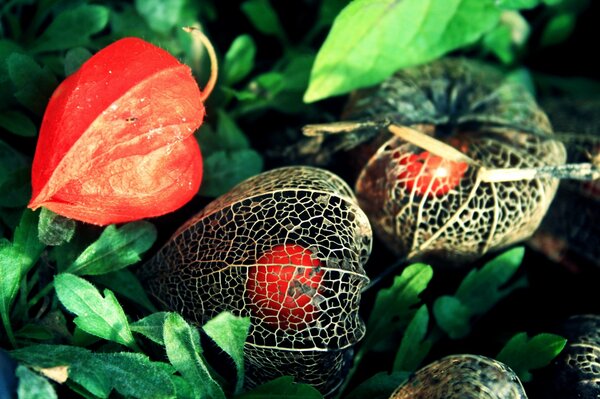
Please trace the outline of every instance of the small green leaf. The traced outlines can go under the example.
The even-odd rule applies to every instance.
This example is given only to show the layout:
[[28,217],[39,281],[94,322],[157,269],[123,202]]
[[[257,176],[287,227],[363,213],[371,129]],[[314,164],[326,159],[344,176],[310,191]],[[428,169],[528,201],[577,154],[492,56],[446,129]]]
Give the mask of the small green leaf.
[[86,62],[92,55],[89,50],[83,47],[77,47],[71,49],[66,53],[64,62],[64,66],[65,76],[68,76],[75,72],[80,68],[82,64]]
[[13,53],[7,58],[8,72],[14,87],[14,96],[20,104],[26,107],[34,113],[38,115],[42,115],[45,109],[47,103],[54,89],[58,84],[55,77],[47,67],[41,68],[30,56],[18,53]]
[[58,397],[51,383],[44,377],[32,371],[26,367],[21,365],[16,368],[16,375],[19,379],[19,383],[17,391],[18,398],[25,399],[53,399]]
[[515,335],[508,341],[504,347],[496,357],[496,359],[508,365],[519,377],[523,382],[527,382],[531,381],[532,377],[530,370],[537,369],[547,366],[562,351],[566,344],[567,340],[560,336],[547,333],[541,333],[529,339],[526,333],[522,332]]
[[59,345],[34,345],[10,352],[14,358],[27,365],[38,368],[45,368],[59,366],[67,366],[69,371],[69,381],[73,381],[97,397],[108,398],[113,389],[125,396],[143,399],[148,398],[162,399],[175,398],[175,390],[164,363],[153,362],[145,355],[137,353],[93,353],[86,349],[73,346]]
[[169,313],[165,319],[163,335],[168,358],[172,365],[176,368],[192,387],[197,397],[218,398],[226,398],[223,390],[210,374],[204,359],[200,356],[201,350],[198,334],[194,334],[193,329],[181,316],[175,313]]
[[397,372],[403,371],[410,372],[417,370],[433,345],[433,341],[426,339],[429,320],[429,313],[426,305],[422,305],[417,311],[407,327],[395,358],[392,371]]
[[100,5],[82,5],[75,8],[67,9],[56,16],[50,24],[34,44],[31,50],[34,52],[41,52],[61,50],[66,50],[74,47],[85,46],[90,43],[90,36],[103,30],[106,26],[109,20],[109,16],[110,12],[108,8]]
[[182,10],[186,2],[183,0],[135,0],[135,7],[139,14],[143,16],[150,28],[155,31],[161,33],[167,33],[180,21]]
[[363,344],[365,351],[369,350],[380,341],[388,337],[394,332],[400,331],[408,325],[415,313],[414,306],[420,301],[419,296],[426,288],[433,275],[433,271],[431,267],[421,263],[416,263],[405,268],[401,275],[395,278],[392,287],[380,290],[376,298],[374,306],[367,323],[367,335]]
[[44,244],[39,241],[37,231],[39,216],[39,212],[35,212],[25,208],[21,217],[19,224],[15,230],[14,234],[13,243],[14,248],[19,252],[19,256],[12,260],[16,261],[18,260],[21,272],[23,275],[29,271],[36,263],[45,247]]
[[274,9],[268,0],[248,0],[241,5],[241,9],[250,20],[256,29],[260,32],[266,35],[270,35],[278,37],[284,43],[287,41],[284,30]]
[[455,339],[462,338],[469,334],[471,330],[470,320],[473,315],[468,307],[463,304],[459,299],[453,296],[440,296],[435,302],[433,308],[433,312],[437,322],[441,329],[448,334],[450,338]]
[[498,0],[497,3],[498,7],[512,10],[529,9],[534,8],[540,4],[541,0]]
[[390,374],[383,372],[379,372],[362,383],[349,394],[345,399],[361,399],[365,398],[374,399],[388,399],[396,388],[407,380],[411,373],[405,372],[394,372]]
[[524,247],[518,247],[513,249],[506,251],[485,264],[480,270],[474,269],[463,279],[455,295],[459,299],[461,303],[468,307],[474,315],[480,315],[485,313],[495,305],[499,301],[515,289],[520,288],[525,284],[522,280],[508,286],[504,287],[509,280],[517,271],[521,264],[524,254]]
[[116,342],[134,349],[137,347],[129,326],[125,313],[111,291],[107,289],[104,292],[104,299],[95,287],[87,281],[72,274],[62,273],[55,277],[54,284],[58,298],[65,308],[77,316],[74,320],[75,324],[88,333],[104,339]]
[[228,312],[223,312],[210,320],[202,327],[205,333],[225,352],[233,359],[237,372],[237,382],[235,392],[240,393],[244,382],[244,346],[250,326],[250,319],[247,317],[238,317]]
[[72,239],[75,232],[76,224],[74,220],[65,217],[57,214],[48,209],[43,207],[40,214],[38,228],[38,240],[46,245],[53,246],[61,245],[68,242]]
[[250,149],[243,149],[235,151],[218,151],[213,153],[204,159],[204,167],[205,173],[203,182],[199,193],[204,196],[215,197],[219,196],[227,192],[233,187],[244,180],[261,172],[263,167],[263,160],[260,154],[254,150]]
[[157,233],[155,228],[151,223],[144,221],[138,221],[125,224],[119,228],[114,225],[107,226],[101,235],[96,241],[86,248],[76,260],[69,267],[65,272],[80,275],[97,275],[109,273],[119,270],[137,262],[141,259],[141,255],[152,246],[156,238]]
[[256,53],[256,46],[251,36],[246,34],[237,37],[233,42],[225,55],[223,68],[224,70],[224,81],[226,85],[233,85],[246,77],[252,70],[254,66],[254,61]]
[[93,277],[93,281],[99,283],[108,288],[117,294],[122,296],[142,306],[152,312],[156,312],[157,310],[150,300],[139,280],[132,272],[127,269],[122,269],[117,271]]
[[27,116],[20,112],[14,111],[5,111],[0,114],[0,127],[16,135],[27,137],[35,137],[37,134],[37,129],[35,125]]
[[141,334],[152,341],[160,345],[164,345],[163,333],[165,320],[168,313],[166,312],[156,312],[139,320],[135,322],[130,325],[131,330],[137,333]]
[[493,0],[383,0],[379,1],[365,0],[354,0],[337,17],[325,42],[319,51],[311,73],[310,84],[304,96],[305,102],[311,102],[379,83],[401,68],[418,65],[435,59],[451,51],[475,42],[497,25],[500,13]]
[[562,13],[555,16],[548,22],[543,31],[540,41],[542,46],[550,46],[559,44],[565,41],[571,34],[575,28],[577,16],[573,13]]
[[321,393],[312,386],[305,384],[295,383],[292,376],[283,376],[263,384],[255,388],[236,397],[240,399],[322,399],[323,397]]

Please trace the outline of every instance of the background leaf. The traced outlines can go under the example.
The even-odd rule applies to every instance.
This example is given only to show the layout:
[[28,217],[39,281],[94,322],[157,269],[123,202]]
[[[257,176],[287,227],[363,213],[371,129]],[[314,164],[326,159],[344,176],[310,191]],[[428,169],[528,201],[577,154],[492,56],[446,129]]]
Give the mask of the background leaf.
[[228,312],[223,312],[218,315],[207,322],[202,327],[204,331],[220,348],[230,356],[236,366],[237,376],[237,380],[235,392],[237,393],[241,392],[244,381],[244,346],[250,326],[250,319],[247,317],[238,317]]
[[171,363],[182,375],[192,387],[197,397],[222,398],[226,398],[223,390],[210,374],[204,360],[200,355],[201,351],[200,343],[197,334],[192,333],[192,327],[179,315],[175,313],[169,313],[165,319],[163,335],[167,355]]
[[99,283],[108,288],[117,294],[130,300],[142,306],[151,312],[157,312],[157,310],[150,300],[139,280],[132,272],[127,269],[122,269],[117,271],[92,277],[93,281]]
[[220,196],[242,181],[259,173],[262,171],[263,165],[262,157],[255,151],[251,149],[242,149],[231,152],[221,151],[214,152],[205,159],[204,164],[205,175],[200,190],[200,194],[205,196],[214,197]]
[[83,330],[90,334],[136,349],[137,347],[129,326],[128,322],[123,310],[110,290],[104,290],[104,299],[95,287],[87,281],[72,274],[63,273],[55,277],[54,282],[57,296],[65,308],[76,315],[74,323]]
[[270,35],[278,37],[282,42],[286,42],[284,30],[275,11],[268,0],[248,0],[241,5],[242,10],[250,20],[257,30],[266,35]]
[[16,375],[19,379],[19,383],[17,391],[18,398],[29,399],[53,399],[57,398],[57,394],[49,381],[44,377],[32,371],[24,366],[18,366],[16,370]]
[[68,76],[77,71],[85,61],[87,61],[92,55],[89,50],[83,47],[76,47],[71,49],[66,53],[64,63],[64,68],[65,76]]
[[157,234],[156,229],[151,223],[144,221],[139,221],[126,224],[118,228],[114,224],[106,227],[100,237],[83,251],[79,257],[69,266],[65,272],[80,275],[95,275],[104,274],[116,271],[137,262],[141,260],[141,255],[150,248],[156,239]]
[[20,112],[14,111],[5,111],[0,113],[0,127],[16,135],[26,137],[35,137],[37,134],[37,129],[34,123],[27,116]]
[[292,376],[283,376],[275,379],[259,386],[250,391],[246,392],[236,397],[240,399],[282,399],[286,398],[293,399],[320,399],[324,397],[312,386],[305,384],[295,383]]
[[256,45],[253,40],[248,34],[239,36],[233,41],[224,58],[223,69],[224,81],[226,85],[232,85],[244,79],[252,70],[254,66],[254,61],[256,53]]
[[14,88],[14,96],[18,102],[37,115],[42,115],[49,99],[58,82],[48,67],[42,67],[30,56],[18,53],[13,53],[7,58],[8,73],[13,84]]
[[107,24],[109,20],[109,9],[103,6],[97,5],[81,5],[81,6],[63,11],[56,16],[35,43],[31,50],[34,52],[42,52],[58,50],[64,50],[80,46],[87,46],[90,42],[90,36],[101,31]]
[[433,341],[426,338],[428,329],[429,317],[429,313],[426,305],[422,305],[417,311],[411,321],[408,325],[404,334],[393,364],[393,372],[398,372],[402,371],[409,372],[416,371],[419,367],[423,360],[427,355],[433,344]]
[[522,332],[515,335],[510,339],[496,357],[496,359],[510,366],[523,382],[527,382],[531,381],[532,377],[530,370],[545,367],[562,351],[568,341],[560,336],[547,333],[543,333],[536,335],[532,338],[528,338],[526,333]]
[[500,16],[498,9],[492,0],[388,0],[382,1],[354,0],[337,17],[325,42],[319,51],[311,73],[309,86],[304,96],[305,102],[311,102],[335,95],[346,93],[354,89],[370,86],[379,83],[390,76],[399,69],[431,61],[453,50],[475,42],[484,34],[496,26]]
[[466,306],[457,298],[453,296],[441,296],[434,303],[433,311],[437,322],[441,329],[448,334],[449,337],[453,339],[463,338],[469,334],[471,330],[470,320],[473,315],[470,309]]
[[385,372],[381,372],[374,375],[362,383],[349,394],[344,399],[361,399],[365,398],[374,399],[385,399],[389,398],[395,389],[401,384],[407,380],[410,375],[408,372],[394,372],[390,374]]
[[185,4],[185,0],[135,0],[135,7],[139,14],[142,15],[150,28],[157,32],[165,34],[169,32],[180,20],[182,9]]

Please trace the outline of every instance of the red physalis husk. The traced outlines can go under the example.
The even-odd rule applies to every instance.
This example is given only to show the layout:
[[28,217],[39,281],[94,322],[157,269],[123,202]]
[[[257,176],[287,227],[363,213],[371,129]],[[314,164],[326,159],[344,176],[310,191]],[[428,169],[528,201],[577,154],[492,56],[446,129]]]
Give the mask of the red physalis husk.
[[188,67],[160,48],[137,38],[124,38],[106,47],[89,59],[77,72],[65,79],[52,95],[44,115],[32,169],[32,198],[28,207],[34,209],[42,206],[66,217],[99,225],[125,222],[165,214],[178,208],[190,200],[199,188],[202,175],[202,162],[200,149],[192,133],[202,124],[205,111],[200,90]]

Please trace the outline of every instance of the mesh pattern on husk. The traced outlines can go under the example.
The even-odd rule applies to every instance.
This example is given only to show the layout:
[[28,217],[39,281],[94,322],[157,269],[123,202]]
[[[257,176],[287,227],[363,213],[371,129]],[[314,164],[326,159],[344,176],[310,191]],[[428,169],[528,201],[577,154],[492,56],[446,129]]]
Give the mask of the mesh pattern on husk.
[[[369,282],[363,269],[371,250],[371,229],[366,216],[357,205],[350,189],[340,178],[325,170],[307,167],[287,167],[273,170],[251,178],[216,200],[185,224],[143,269],[141,275],[150,291],[166,308],[180,312],[187,318],[200,325],[217,314],[226,310],[240,316],[251,316],[251,328],[247,344],[249,375],[254,383],[265,382],[275,373],[279,375],[292,374],[299,380],[315,384],[325,393],[338,383],[330,374],[342,369],[344,365],[322,369],[309,363],[320,356],[319,352],[334,352],[338,354],[322,357],[341,362],[345,360],[340,351],[353,345],[364,336],[364,325],[358,314],[361,288]],[[311,296],[310,304],[297,310],[307,322],[285,330],[252,311],[252,298],[259,294],[248,291],[249,269],[256,268],[257,260],[274,247],[292,244],[307,249],[321,264],[312,271],[320,276],[317,292],[302,292]],[[302,274],[308,266],[294,265],[297,274]]]
[[471,355],[452,355],[434,362],[418,370],[391,395],[390,399],[527,399],[523,386],[514,372],[501,362],[483,356]]
[[479,179],[480,167],[495,168],[522,168],[561,164],[565,162],[565,151],[561,143],[551,138],[551,128],[546,116],[525,89],[508,83],[492,68],[478,63],[449,59],[399,72],[377,88],[356,92],[343,117],[353,120],[386,119],[400,125],[409,125],[448,143],[471,157],[477,164],[470,165],[457,186],[444,195],[425,195],[417,189],[410,189],[400,178],[408,168],[402,157],[425,151],[392,136],[389,132],[374,130],[366,134],[364,130],[352,134],[372,137],[384,135],[388,138],[378,148],[361,171],[356,183],[356,192],[360,205],[370,218],[375,230],[397,255],[413,258],[422,255],[440,256],[447,260],[468,261],[490,250],[496,250],[527,238],[535,231],[553,198],[558,184],[557,179],[543,178],[505,182],[484,182]]
[[595,398],[600,397],[600,315],[578,315],[570,318],[565,324],[563,334],[567,340],[567,345],[554,364],[554,377],[551,384],[553,393],[562,398]]

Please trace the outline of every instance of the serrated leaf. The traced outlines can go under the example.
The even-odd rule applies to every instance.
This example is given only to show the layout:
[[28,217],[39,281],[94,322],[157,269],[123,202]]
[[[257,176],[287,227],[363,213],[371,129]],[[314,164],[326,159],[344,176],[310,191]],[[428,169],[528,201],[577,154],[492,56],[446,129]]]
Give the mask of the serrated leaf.
[[241,5],[241,9],[258,31],[266,35],[270,35],[278,37],[283,42],[287,41],[283,28],[275,11],[269,1],[270,0],[248,0]]
[[87,61],[92,55],[89,50],[83,47],[77,47],[71,49],[66,53],[64,63],[64,68],[65,76],[68,76],[77,71],[85,61]]
[[562,351],[566,344],[567,340],[560,336],[554,334],[544,333],[539,334],[529,339],[525,331],[515,335],[508,341],[496,357],[496,359],[510,366],[523,382],[527,382],[531,381],[532,377],[530,370],[537,369],[547,366]]
[[427,335],[429,319],[429,313],[426,305],[422,305],[417,311],[411,321],[408,325],[404,334],[399,348],[396,354],[392,370],[395,372],[412,372],[418,369],[423,360],[427,355],[433,344],[433,341],[427,339]]
[[165,368],[163,363],[153,362],[145,355],[137,353],[93,353],[86,349],[72,346],[60,345],[34,345],[10,352],[12,356],[24,363],[31,366],[45,368],[60,366],[68,366],[69,374],[69,381],[75,382],[97,397],[108,398],[113,389],[126,396],[143,399],[148,398],[175,398],[175,391],[169,375]]
[[381,372],[374,375],[362,383],[349,394],[345,399],[361,399],[365,398],[374,399],[385,399],[389,398],[395,389],[409,378],[410,373],[406,372],[394,372],[390,374],[385,372]]
[[93,277],[93,281],[101,284],[108,288],[117,294],[122,296],[142,306],[151,312],[157,312],[157,310],[148,297],[138,278],[130,271],[126,269],[122,269],[117,271]]
[[163,335],[165,319],[168,314],[167,312],[156,312],[139,320],[135,322],[130,325],[131,330],[137,333],[141,334],[152,341],[160,345],[164,345]]
[[69,266],[65,272],[80,275],[97,275],[109,273],[119,270],[137,262],[141,260],[141,255],[151,247],[156,239],[157,234],[156,229],[151,223],[144,221],[139,221],[126,224],[118,228],[114,225],[108,226],[97,240],[85,249],[77,259]]
[[169,313],[165,319],[163,335],[166,351],[170,362],[182,375],[192,387],[197,397],[220,398],[226,398],[223,390],[210,374],[204,359],[200,356],[201,348],[198,335],[193,333],[191,326],[179,315],[175,313]]
[[521,264],[524,254],[524,247],[518,247],[513,249],[506,251],[485,264],[480,270],[474,269],[464,278],[455,294],[462,304],[468,307],[474,315],[480,315],[485,313],[495,305],[500,300],[514,290],[523,286],[523,281],[518,281],[511,285],[504,287],[505,284],[514,276]]
[[453,296],[440,296],[435,302],[433,308],[433,312],[436,319],[437,323],[443,331],[447,333],[450,338],[455,339],[465,337],[471,330],[470,320],[473,315],[470,309],[466,306],[457,298]]
[[116,342],[134,349],[138,349],[129,326],[125,313],[110,290],[104,290],[104,298],[90,282],[71,274],[63,273],[55,277],[54,284],[58,298],[65,308],[77,316],[74,320],[75,324],[88,333],[110,341]]
[[27,399],[53,399],[58,397],[51,383],[44,377],[32,371],[28,368],[22,365],[17,367],[16,371],[16,375],[19,379],[19,383],[17,391],[18,398]]
[[261,172],[263,168],[263,160],[260,154],[254,150],[250,149],[243,149],[234,151],[216,151],[204,159],[204,164],[205,176],[199,193],[204,196],[215,197],[220,196],[242,181]]
[[394,279],[393,285],[389,288],[380,290],[376,298],[374,306],[367,323],[367,335],[363,344],[365,351],[370,349],[381,340],[387,338],[393,331],[399,331],[408,325],[414,315],[415,311],[413,307],[420,301],[419,296],[426,288],[433,275],[433,271],[431,267],[422,263],[418,263],[406,267],[402,273]]
[[100,5],[80,5],[82,6],[66,10],[58,14],[34,44],[31,50],[34,52],[40,52],[62,50],[66,50],[75,47],[84,46],[90,43],[90,36],[101,31],[105,28],[108,22],[110,12],[108,8]]
[[323,397],[321,393],[313,387],[307,384],[295,383],[293,377],[289,376],[283,376],[263,384],[255,388],[236,397],[240,399],[322,399]]
[[345,7],[335,20],[332,28],[325,42],[319,51],[311,73],[310,84],[304,96],[305,102],[312,102],[335,95],[346,93],[354,89],[370,86],[381,82],[399,69],[420,64],[436,59],[448,52],[475,42],[498,23],[500,12],[493,0],[384,0],[375,2],[371,0],[355,0]]
[[26,137],[35,137],[37,134],[37,129],[34,123],[27,116],[20,112],[9,110],[0,113],[0,127],[16,135]]
[[154,31],[165,34],[169,32],[180,21],[182,10],[186,3],[184,0],[135,0],[135,7],[139,14],[143,16],[148,25]]
[[56,78],[47,67],[42,68],[28,55],[17,53],[13,53],[7,58],[8,73],[14,88],[14,96],[20,104],[26,107],[34,113],[41,116],[53,91],[57,84]]
[[233,85],[244,79],[252,70],[254,66],[254,61],[256,53],[256,45],[251,36],[245,34],[237,37],[232,43],[225,55],[223,67],[224,71],[224,81],[226,85]]
[[38,228],[38,237],[40,242],[50,246],[57,246],[68,242],[72,239],[75,232],[76,225],[75,221],[55,213],[46,208],[42,208],[39,219]]
[[238,317],[228,312],[223,312],[218,315],[207,322],[202,327],[205,333],[225,352],[232,358],[236,367],[237,375],[237,380],[235,392],[237,393],[241,392],[244,381],[244,346],[250,326],[250,319],[247,317]]

